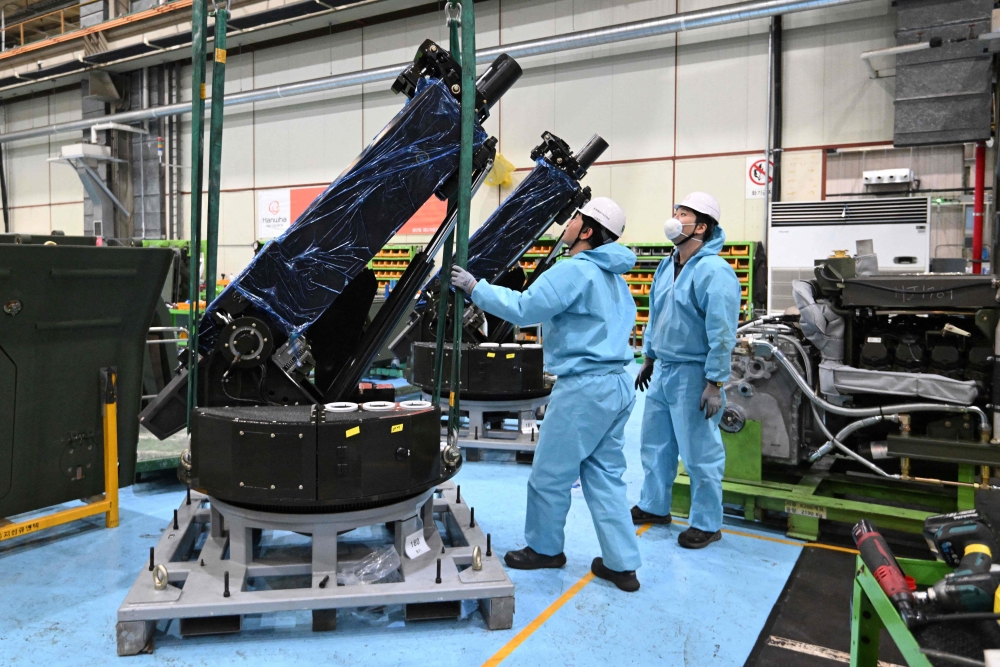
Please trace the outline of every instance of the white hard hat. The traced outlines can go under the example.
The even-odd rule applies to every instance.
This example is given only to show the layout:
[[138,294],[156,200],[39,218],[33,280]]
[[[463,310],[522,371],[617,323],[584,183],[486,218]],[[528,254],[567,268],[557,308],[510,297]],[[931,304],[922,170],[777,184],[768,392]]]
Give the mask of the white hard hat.
[[709,194],[702,192],[694,192],[689,194],[678,204],[674,206],[675,212],[678,207],[682,206],[703,214],[707,215],[719,223],[721,216],[721,211],[720,206],[717,200]]
[[594,197],[578,211],[583,215],[591,218],[604,227],[616,237],[620,237],[624,231],[626,222],[626,216],[624,210],[612,199],[605,197]]

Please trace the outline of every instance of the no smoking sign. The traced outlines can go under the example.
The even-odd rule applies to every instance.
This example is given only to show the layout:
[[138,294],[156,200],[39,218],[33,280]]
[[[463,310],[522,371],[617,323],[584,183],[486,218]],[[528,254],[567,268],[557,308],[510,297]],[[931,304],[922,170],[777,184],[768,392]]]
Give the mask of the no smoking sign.
[[768,164],[764,157],[759,157],[751,156],[746,158],[746,199],[761,199],[765,197],[765,189],[770,187],[773,177],[773,162]]

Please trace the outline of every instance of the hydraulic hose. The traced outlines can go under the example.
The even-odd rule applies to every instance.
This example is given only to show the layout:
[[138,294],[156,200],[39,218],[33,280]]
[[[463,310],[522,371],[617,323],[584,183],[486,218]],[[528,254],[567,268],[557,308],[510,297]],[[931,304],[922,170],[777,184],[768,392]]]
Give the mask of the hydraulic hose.
[[815,462],[830,452],[836,447],[843,450],[846,447],[841,443],[850,435],[859,429],[874,425],[886,421],[899,422],[898,415],[880,415],[878,416],[868,417],[851,423],[846,426],[834,437],[830,437],[828,442],[814,452],[808,459],[811,462]]
[[[870,417],[853,423],[834,436],[825,423],[824,418],[815,402],[811,402],[810,407],[817,424],[827,439],[827,442],[820,449],[808,458],[809,462],[814,462],[831,451],[835,447],[853,454],[843,443],[843,439],[860,428],[882,421],[882,416]],[[806,381],[810,387],[814,387],[813,380],[811,361],[805,349],[798,340],[793,337],[779,334],[778,338],[794,346],[799,354],[806,372]],[[880,469],[876,470],[881,474],[888,474]],[[867,466],[867,460],[862,459]]]
[[990,428],[985,412],[976,406],[954,406],[941,404],[923,403],[903,404],[873,408],[847,408],[830,403],[819,397],[787,357],[770,342],[757,340],[753,344],[753,355],[765,358],[774,357],[790,374],[798,386],[815,406],[843,416],[863,417],[843,428],[835,437],[819,419],[818,424],[830,441],[820,449],[831,451],[827,447],[831,445],[880,476],[896,480],[996,490],[1000,488],[985,482],[979,484],[920,478],[889,473],[844,445],[840,440],[858,429],[883,421],[899,421],[899,414],[918,412],[941,412],[967,414],[975,414],[979,420],[981,437],[987,439],[990,433]]
[[753,349],[754,354],[763,358],[773,357],[789,372],[798,386],[814,404],[831,413],[851,417],[867,417],[922,412],[939,412],[965,414],[973,414],[979,419],[980,434],[989,436],[991,429],[985,412],[977,406],[963,406],[929,403],[912,403],[866,408],[851,408],[835,405],[819,397],[784,354],[771,343],[764,341],[755,341]]

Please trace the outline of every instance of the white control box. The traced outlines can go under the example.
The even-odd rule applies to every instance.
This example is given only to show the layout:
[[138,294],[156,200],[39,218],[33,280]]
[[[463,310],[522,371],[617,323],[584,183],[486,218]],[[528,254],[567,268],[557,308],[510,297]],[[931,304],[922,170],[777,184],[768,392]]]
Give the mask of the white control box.
[[863,183],[866,185],[891,184],[910,183],[914,181],[914,175],[912,170],[907,168],[901,168],[897,169],[890,169],[863,171]]

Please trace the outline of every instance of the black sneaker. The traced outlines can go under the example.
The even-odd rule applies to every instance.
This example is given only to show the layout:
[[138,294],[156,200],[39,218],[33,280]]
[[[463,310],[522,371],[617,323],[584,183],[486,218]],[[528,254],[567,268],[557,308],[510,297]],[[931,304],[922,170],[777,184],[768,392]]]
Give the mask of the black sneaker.
[[634,525],[653,524],[660,524],[665,525],[672,523],[672,517],[669,513],[664,516],[652,514],[642,510],[636,505],[631,508],[631,514]]
[[712,533],[691,527],[681,533],[678,537],[678,542],[681,547],[689,549],[698,549],[706,547],[710,543],[720,540],[722,536],[721,531],[717,531]]
[[604,565],[602,557],[598,557],[593,560],[591,568],[592,573],[596,576],[614,583],[619,589],[628,592],[635,592],[639,590],[640,584],[636,576],[635,571],[615,571],[608,568]]
[[564,553],[560,553],[554,556],[548,556],[537,553],[528,546],[523,549],[515,551],[508,551],[504,557],[505,562],[509,567],[521,570],[550,569],[556,569],[561,568],[566,564],[567,560]]

